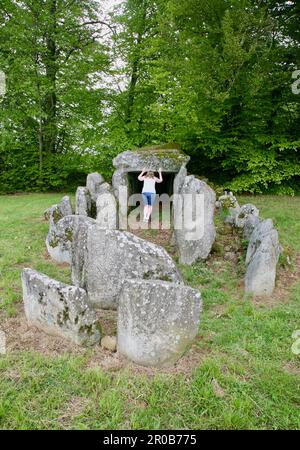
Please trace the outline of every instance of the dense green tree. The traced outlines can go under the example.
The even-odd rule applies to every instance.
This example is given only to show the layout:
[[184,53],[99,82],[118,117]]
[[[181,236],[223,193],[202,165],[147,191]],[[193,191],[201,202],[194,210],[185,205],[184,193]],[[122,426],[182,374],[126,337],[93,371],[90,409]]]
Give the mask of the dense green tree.
[[[190,171],[237,192],[270,192],[293,193],[299,190],[300,171],[299,150],[299,95],[292,91],[293,73],[300,68],[299,2],[275,0],[138,0],[124,0],[106,23],[99,19],[102,1],[90,0],[3,0],[0,7],[0,65],[7,75],[8,91],[1,103],[0,190],[45,189],[59,188],[92,168],[109,173],[113,156],[123,150],[146,144],[176,141],[192,156]],[[108,31],[109,39],[103,37]]]
[[49,188],[61,185],[63,181],[72,170],[79,171],[81,162],[80,155],[87,149],[93,148],[95,135],[100,129],[99,124],[102,119],[101,102],[104,96],[103,89],[96,86],[102,79],[103,71],[107,69],[108,61],[106,49],[100,41],[101,36],[107,27],[98,17],[99,2],[90,1],[34,0],[24,0],[20,2],[5,0],[0,5],[2,24],[0,31],[1,45],[0,65],[6,74],[7,82],[7,93],[1,104],[2,137],[0,150],[2,171],[0,178],[4,187],[14,185],[14,189],[25,189],[30,181],[32,188]]

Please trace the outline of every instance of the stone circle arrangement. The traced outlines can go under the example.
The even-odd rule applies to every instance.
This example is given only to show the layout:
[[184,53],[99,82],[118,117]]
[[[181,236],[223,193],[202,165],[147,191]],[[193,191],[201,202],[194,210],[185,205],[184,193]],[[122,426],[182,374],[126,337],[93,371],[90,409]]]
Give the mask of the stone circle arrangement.
[[[186,168],[189,158],[177,146],[166,145],[129,151],[119,154],[113,161],[115,171],[110,185],[99,172],[87,175],[86,186],[77,188],[74,211],[68,196],[63,197],[60,203],[50,207],[44,214],[49,223],[49,230],[46,240],[47,250],[53,261],[70,264],[72,285],[67,285],[29,268],[24,268],[21,275],[23,290],[24,307],[28,323],[47,333],[61,336],[83,346],[94,346],[105,338],[108,348],[114,350],[114,338],[102,335],[101,327],[96,314],[96,309],[115,309],[118,313],[116,346],[118,352],[137,364],[154,367],[167,367],[174,364],[189,348],[199,329],[202,301],[200,292],[184,284],[181,274],[171,256],[161,247],[120,228],[121,207],[119,201],[119,189],[125,186],[129,196],[140,188],[136,183],[137,175],[145,166],[155,171],[161,167],[166,179],[165,189],[185,200],[184,194],[204,194],[204,229],[200,238],[192,241],[187,239],[188,229],[173,230],[173,238],[178,250],[180,263],[189,265],[208,258],[216,237],[214,214],[216,208],[228,208],[229,214],[224,221],[243,230],[244,236],[249,242],[246,259],[247,271],[245,279],[245,291],[257,295],[270,295],[275,287],[276,267],[280,251],[278,236],[271,219],[261,220],[256,206],[248,204],[240,207],[232,193],[223,195],[216,201],[216,194],[208,184],[192,175],[188,176]],[[173,207],[173,216],[179,214],[177,208]]]

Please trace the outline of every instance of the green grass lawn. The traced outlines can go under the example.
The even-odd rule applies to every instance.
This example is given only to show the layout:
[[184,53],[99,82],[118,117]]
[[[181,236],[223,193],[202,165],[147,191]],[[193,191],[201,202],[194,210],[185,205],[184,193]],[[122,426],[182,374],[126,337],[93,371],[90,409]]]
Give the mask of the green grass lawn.
[[[0,357],[0,429],[220,429],[300,429],[300,382],[300,358],[291,352],[292,333],[300,327],[300,282],[296,276],[289,278],[289,270],[297,271],[297,257],[300,253],[300,198],[258,196],[240,198],[241,203],[252,202],[261,209],[261,216],[273,218],[280,235],[281,242],[294,258],[292,268],[280,268],[278,287],[272,299],[267,302],[244,297],[241,282],[243,271],[242,260],[234,264],[216,256],[206,263],[198,263],[191,267],[181,267],[187,284],[200,289],[203,299],[203,315],[199,333],[191,350],[185,371],[156,371],[138,370],[128,366],[112,371],[88,364],[93,354],[91,349],[81,352],[66,352],[57,356],[30,351],[14,351]],[[22,307],[22,295],[20,277],[21,267],[31,267],[61,281],[70,282],[70,269],[56,264],[47,258],[44,243],[48,225],[43,219],[43,210],[61,198],[63,194],[30,194],[11,196],[0,196],[0,331],[2,321],[17,317]],[[218,221],[218,230],[222,232],[222,226]]]

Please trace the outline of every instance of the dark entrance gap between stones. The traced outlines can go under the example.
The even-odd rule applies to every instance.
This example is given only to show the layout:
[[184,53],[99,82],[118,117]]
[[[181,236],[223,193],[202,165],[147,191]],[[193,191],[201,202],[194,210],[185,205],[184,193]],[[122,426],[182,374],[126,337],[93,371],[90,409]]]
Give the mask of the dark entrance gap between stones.
[[[174,180],[176,173],[163,173],[163,183],[156,183],[156,193],[159,195],[163,194],[167,194],[172,197],[173,193],[173,186]],[[143,186],[143,182],[138,180],[138,175],[139,177],[140,172],[128,172],[129,190],[128,195],[137,194],[141,194]],[[158,173],[155,173],[155,176],[158,177]]]
[[[174,172],[172,173],[162,173],[163,179],[163,183],[156,183],[155,187],[156,189],[156,198],[155,203],[153,209],[152,217],[159,217],[160,227],[162,226],[162,204],[159,200],[159,195],[166,194],[172,197],[173,193],[174,179],[178,172]],[[143,187],[143,181],[139,181],[138,178],[140,172],[127,172],[128,180],[128,198],[134,194],[141,194]],[[167,227],[169,222],[172,229],[173,224],[172,223],[172,201],[170,201],[168,212],[165,213],[164,223]],[[133,206],[129,206],[129,212],[136,208],[137,205]],[[158,177],[158,173],[155,173],[155,176]],[[143,204],[141,196],[141,202],[143,206]]]

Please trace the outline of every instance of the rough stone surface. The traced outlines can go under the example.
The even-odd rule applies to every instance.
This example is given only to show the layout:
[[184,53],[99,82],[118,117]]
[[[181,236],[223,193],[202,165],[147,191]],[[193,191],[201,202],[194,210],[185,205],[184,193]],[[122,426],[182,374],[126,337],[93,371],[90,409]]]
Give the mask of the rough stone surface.
[[200,321],[201,305],[201,297],[199,291],[186,286],[157,280],[140,280],[126,279],[123,284],[118,311],[118,351],[136,363],[144,366],[165,367],[172,365],[180,358],[191,344],[197,333]]
[[248,264],[259,247],[265,236],[266,236],[274,229],[273,222],[271,219],[267,219],[261,222],[260,222],[258,226],[253,231],[248,245],[246,257],[246,264]]
[[103,230],[97,225],[92,225],[88,229],[87,243],[83,274],[84,281],[84,285],[88,293],[90,303],[100,308],[116,309],[118,304],[118,298],[120,293],[122,281],[128,278],[155,279],[162,279],[174,282],[181,282],[182,280],[177,268],[172,259],[163,248],[140,238],[130,233],[117,230]]
[[[205,182],[198,179],[193,176],[187,176],[180,191],[179,195],[182,199],[183,208],[180,207],[180,201],[174,201],[174,213],[175,235],[176,242],[179,250],[180,258],[181,263],[190,265],[199,259],[206,259],[210,252],[216,236],[214,221],[214,214],[216,197],[215,193]],[[200,226],[200,231],[194,234],[191,240],[191,231],[194,231],[182,220],[183,225],[181,229],[177,229],[180,218],[184,217],[183,211],[185,206],[191,200],[184,196],[187,194],[192,194],[192,202],[191,206],[185,209],[192,212],[193,218]],[[195,198],[197,194],[203,194],[204,198],[204,208],[200,210],[196,217]]]
[[243,230],[243,236],[245,240],[249,241],[253,232],[256,227],[260,224],[261,220],[260,218],[251,214],[245,219]]
[[[56,262],[72,264],[73,257],[72,272],[78,270],[81,274],[81,270],[77,269],[78,265],[81,267],[80,262],[82,259],[83,248],[86,242],[85,235],[85,231],[88,225],[95,223],[95,220],[92,219],[85,216],[75,215],[71,215],[65,217],[58,221],[55,227],[50,228],[49,232],[46,239],[46,246],[49,254]],[[76,245],[72,244],[76,241]],[[73,250],[73,248],[75,251],[75,255]]]
[[94,202],[96,202],[98,194],[100,193],[100,190],[101,186],[104,182],[105,181],[102,175],[96,172],[87,175],[86,186],[90,194],[91,198]]
[[117,203],[115,198],[113,194],[109,192],[106,193],[100,194],[98,195],[96,207],[97,207],[97,216],[96,220],[99,226],[104,229],[117,229]]
[[177,146],[167,145],[160,146],[155,146],[138,149],[134,151],[126,151],[116,156],[113,161],[113,164],[116,169],[121,169],[127,172],[134,171],[140,171],[145,167],[150,170],[157,171],[161,167],[164,172],[178,172],[182,165],[186,165],[189,161],[190,157],[183,153]]
[[258,217],[259,215],[259,211],[254,204],[246,204],[241,207],[239,212],[235,218],[235,220],[234,225],[239,228],[243,228],[245,223],[247,219],[250,215]]
[[75,214],[86,216],[90,216],[91,215],[91,211],[92,205],[91,196],[88,189],[85,187],[78,187],[76,193],[76,199]]
[[31,269],[26,268],[22,271],[23,301],[24,299],[25,313],[29,324],[34,326],[47,333],[64,337],[69,339],[80,345],[87,346],[93,345],[99,342],[101,337],[100,332],[100,327],[94,312],[88,305],[86,292],[82,289],[61,283]]
[[71,251],[73,232],[73,226],[74,216],[66,216],[65,218],[61,218],[55,225],[55,227],[50,227],[48,234],[46,238],[46,244],[47,250],[52,259],[60,263],[66,263],[71,264]]
[[104,336],[101,340],[101,345],[103,348],[108,350],[112,352],[115,352],[117,348],[117,338],[114,336]]
[[50,226],[54,225],[62,218],[73,213],[72,211],[72,207],[69,196],[64,196],[59,204],[52,205],[52,206],[44,211],[44,217],[45,219],[50,221]]
[[72,283],[76,286],[80,287],[85,288],[84,275],[84,269],[85,255],[87,243],[87,235],[89,226],[93,225],[97,222],[94,219],[83,216],[74,216],[73,225],[73,237],[71,247],[71,273]]
[[276,271],[276,267],[281,249],[279,242],[277,231],[273,227],[272,219],[267,219],[259,224],[252,233],[248,247],[246,258],[247,270],[245,278],[245,292],[255,295],[271,295],[275,287]]
[[73,213],[72,205],[71,204],[70,197],[68,196],[64,196],[61,201],[59,205],[61,209],[62,213],[64,217],[68,215],[72,215]]
[[229,213],[227,217],[225,217],[225,223],[231,224],[235,224],[235,220],[241,209],[239,204],[236,198],[233,194],[234,193],[230,192],[225,191],[224,195],[221,195],[216,203],[216,207],[228,210]]
[[127,190],[128,192],[129,187],[129,183],[128,179],[127,172],[121,169],[117,169],[114,173],[112,179],[113,192],[116,198],[119,198],[119,188],[121,187],[125,187]]
[[173,192],[174,194],[178,194],[181,190],[183,186],[185,179],[187,175],[187,170],[185,166],[182,166],[177,174],[174,179],[173,186]]

